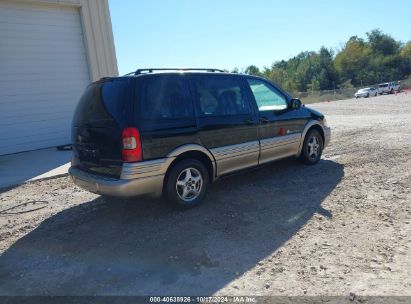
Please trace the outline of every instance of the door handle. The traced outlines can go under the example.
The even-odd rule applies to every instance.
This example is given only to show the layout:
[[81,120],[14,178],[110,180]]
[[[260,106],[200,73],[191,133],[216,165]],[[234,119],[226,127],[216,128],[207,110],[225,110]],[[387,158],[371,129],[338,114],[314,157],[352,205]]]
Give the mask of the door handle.
[[246,119],[244,122],[245,124],[250,125],[254,124],[253,120],[251,119]]
[[264,117],[263,116],[260,120],[261,123],[263,124],[267,124],[269,122],[268,118]]

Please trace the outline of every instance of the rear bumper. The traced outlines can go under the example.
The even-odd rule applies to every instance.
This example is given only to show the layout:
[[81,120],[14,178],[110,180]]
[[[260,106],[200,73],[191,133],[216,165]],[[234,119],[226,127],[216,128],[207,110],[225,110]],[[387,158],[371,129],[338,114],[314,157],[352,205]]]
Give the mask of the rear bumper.
[[323,127],[324,135],[324,139],[325,139],[324,143],[324,147],[328,146],[331,139],[331,128],[329,127]]
[[97,194],[125,198],[143,195],[161,196],[164,178],[164,174],[143,177],[132,179],[116,179],[88,173],[76,167],[72,167],[68,170],[73,182],[80,187],[86,190]]

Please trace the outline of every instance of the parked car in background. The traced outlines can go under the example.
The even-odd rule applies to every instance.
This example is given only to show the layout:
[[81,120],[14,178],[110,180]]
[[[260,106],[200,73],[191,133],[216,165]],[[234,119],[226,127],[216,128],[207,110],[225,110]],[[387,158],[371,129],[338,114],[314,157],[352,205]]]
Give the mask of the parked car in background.
[[378,90],[376,88],[372,87],[367,87],[369,88],[364,88],[359,90],[354,94],[355,98],[365,97],[376,96],[378,95]]
[[392,94],[395,92],[399,92],[400,90],[400,85],[396,82],[388,82],[386,83],[382,83],[378,85],[378,93],[381,95],[385,93],[386,94]]
[[117,197],[130,197],[147,194],[164,195],[172,206],[181,209],[192,208],[202,201],[210,183],[222,176],[244,169],[258,166],[273,161],[294,156],[311,166],[320,160],[322,152],[330,140],[330,131],[323,114],[302,105],[300,100],[294,99],[282,89],[263,78],[246,75],[226,73],[212,69],[193,70],[185,69],[159,71],[155,69],[137,70],[130,76],[103,79],[88,86],[75,111],[72,127],[73,158],[69,172],[75,184],[94,193]]

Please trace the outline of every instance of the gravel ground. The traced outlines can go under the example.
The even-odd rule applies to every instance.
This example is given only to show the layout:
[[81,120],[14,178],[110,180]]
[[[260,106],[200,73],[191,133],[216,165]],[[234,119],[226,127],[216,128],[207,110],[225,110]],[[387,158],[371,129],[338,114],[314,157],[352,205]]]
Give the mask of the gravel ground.
[[295,295],[411,295],[411,196],[410,192],[411,96],[402,94],[398,96],[381,96],[367,99],[340,101],[310,105],[326,114],[333,131],[332,141],[320,163],[315,166],[304,166],[294,160],[287,160],[222,180],[211,186],[206,202],[198,208],[185,212],[170,211],[162,201],[146,199],[126,200],[108,200],[75,187],[67,177],[34,182],[3,191],[0,195],[0,295]]

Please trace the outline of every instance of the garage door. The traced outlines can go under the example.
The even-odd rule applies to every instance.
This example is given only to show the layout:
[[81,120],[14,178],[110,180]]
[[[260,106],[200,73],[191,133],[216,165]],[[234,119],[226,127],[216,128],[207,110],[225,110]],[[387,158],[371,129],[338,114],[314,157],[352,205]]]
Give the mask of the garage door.
[[78,9],[71,7],[50,6],[9,2],[0,0],[0,155],[49,147],[70,143],[70,126],[73,112],[82,92],[89,82],[89,75],[80,17]]

